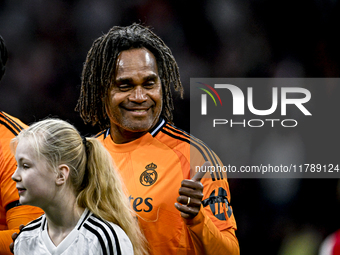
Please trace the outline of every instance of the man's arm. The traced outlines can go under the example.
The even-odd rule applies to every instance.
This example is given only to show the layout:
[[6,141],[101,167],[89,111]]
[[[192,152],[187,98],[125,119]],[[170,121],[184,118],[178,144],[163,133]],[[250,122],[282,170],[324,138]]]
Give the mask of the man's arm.
[[184,219],[193,241],[195,248],[197,254],[227,254],[238,255],[240,254],[239,245],[238,241],[235,235],[235,232],[232,228],[221,231],[217,228],[211,220],[206,214],[204,209],[202,208],[197,216],[193,219]]
[[[207,209],[203,208],[202,200],[203,196],[203,186],[201,183],[201,179],[205,172],[201,171],[196,174],[191,180],[183,180],[179,193],[180,195],[177,200],[180,204],[176,203],[175,206],[179,210],[191,236],[197,253],[200,254],[233,254],[237,255],[240,253],[238,241],[235,235],[235,231],[231,225],[226,224],[222,221],[230,221],[229,216],[233,218],[231,209],[227,198],[226,197],[227,193],[223,187],[219,187],[219,185],[212,185],[213,181],[205,178],[204,182],[210,184],[206,186],[206,203]],[[211,205],[214,211],[217,205],[218,213],[216,218],[209,208]],[[211,165],[209,162],[205,162],[202,167],[205,168]],[[217,188],[217,194],[215,194],[215,188]],[[213,222],[212,218],[214,219],[215,223]]]

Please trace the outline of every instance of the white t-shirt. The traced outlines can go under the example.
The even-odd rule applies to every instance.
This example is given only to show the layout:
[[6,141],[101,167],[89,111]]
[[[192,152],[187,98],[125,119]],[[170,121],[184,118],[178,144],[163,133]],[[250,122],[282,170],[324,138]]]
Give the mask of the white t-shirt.
[[103,220],[93,214],[87,209],[85,210],[75,227],[61,243],[57,246],[54,245],[49,236],[47,230],[47,223],[45,215],[44,215],[28,224],[20,233],[15,241],[14,252],[15,255],[45,255],[49,254],[54,255],[108,255],[133,254],[133,247],[126,233],[117,225]]

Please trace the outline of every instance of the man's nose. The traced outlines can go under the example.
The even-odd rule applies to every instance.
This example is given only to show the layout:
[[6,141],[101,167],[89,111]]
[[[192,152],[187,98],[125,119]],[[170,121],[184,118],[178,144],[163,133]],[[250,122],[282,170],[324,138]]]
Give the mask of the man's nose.
[[137,103],[141,103],[147,100],[146,90],[141,86],[136,86],[134,90],[133,91],[130,96],[130,100]]

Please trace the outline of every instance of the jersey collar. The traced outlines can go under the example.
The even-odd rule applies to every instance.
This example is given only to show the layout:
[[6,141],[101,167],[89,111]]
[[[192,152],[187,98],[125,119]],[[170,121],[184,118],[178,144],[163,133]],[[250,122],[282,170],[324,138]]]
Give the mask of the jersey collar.
[[160,116],[160,118],[156,125],[150,130],[149,131],[150,135],[151,134],[154,138],[165,124],[167,122],[162,118]]

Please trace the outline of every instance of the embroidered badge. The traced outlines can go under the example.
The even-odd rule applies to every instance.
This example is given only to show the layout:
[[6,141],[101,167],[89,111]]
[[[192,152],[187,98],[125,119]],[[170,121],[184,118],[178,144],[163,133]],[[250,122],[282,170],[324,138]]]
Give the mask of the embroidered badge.
[[202,201],[203,207],[205,207],[209,205],[212,213],[217,219],[225,221],[226,219],[226,215],[230,218],[232,214],[232,210],[230,206],[230,204],[227,198],[227,194],[226,190],[221,187],[219,187],[216,194],[215,190],[210,194],[209,198],[206,199]]
[[145,168],[146,170],[141,174],[140,179],[140,183],[145,186],[150,186],[155,183],[158,177],[158,175],[156,171],[155,170],[157,167],[157,165],[153,163],[149,163]]

